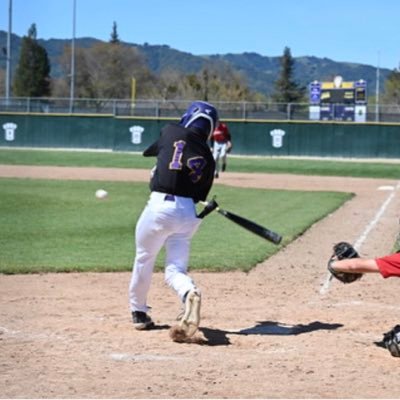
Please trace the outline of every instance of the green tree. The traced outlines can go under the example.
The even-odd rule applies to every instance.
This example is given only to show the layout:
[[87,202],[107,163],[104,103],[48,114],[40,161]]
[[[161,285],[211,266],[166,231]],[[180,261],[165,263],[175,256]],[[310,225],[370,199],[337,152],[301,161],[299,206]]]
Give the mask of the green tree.
[[109,42],[115,44],[121,43],[120,42],[117,30],[117,25],[115,21],[114,20],[113,25],[110,40]]
[[283,55],[281,58],[281,70],[280,75],[278,79],[275,83],[275,90],[272,95],[272,99],[276,102],[281,103],[293,103],[300,102],[304,100],[305,91],[305,87],[300,87],[294,80],[294,60],[291,54],[290,48],[285,47]]
[[13,92],[14,96],[27,97],[48,97],[51,93],[50,65],[47,53],[44,47],[40,46],[36,38],[37,34],[36,25],[32,24],[28,31],[28,35],[23,37],[21,47],[20,57],[13,80]]
[[400,72],[398,69],[394,69],[388,76],[385,82],[384,91],[382,98],[382,103],[389,104],[393,104],[400,105]]

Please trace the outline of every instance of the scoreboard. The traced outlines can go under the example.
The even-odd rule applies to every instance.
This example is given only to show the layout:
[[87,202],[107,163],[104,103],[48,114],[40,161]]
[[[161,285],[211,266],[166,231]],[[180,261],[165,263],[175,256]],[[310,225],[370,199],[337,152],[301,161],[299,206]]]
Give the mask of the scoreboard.
[[362,80],[345,82],[340,76],[336,76],[333,82],[325,82],[313,81],[309,86],[310,119],[315,120],[327,120],[365,122],[366,120],[367,101],[366,88],[366,81]]

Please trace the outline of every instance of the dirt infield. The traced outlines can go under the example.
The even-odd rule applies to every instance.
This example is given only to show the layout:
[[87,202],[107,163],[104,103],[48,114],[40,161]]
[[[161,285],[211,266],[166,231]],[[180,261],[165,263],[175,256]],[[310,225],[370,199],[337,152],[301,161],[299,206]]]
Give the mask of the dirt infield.
[[[372,257],[389,253],[399,230],[400,182],[388,180],[226,173],[215,183],[246,187],[313,190],[330,190],[354,192],[356,196],[337,211],[313,226],[301,237],[249,273],[193,273],[194,277],[203,294],[202,323],[194,343],[179,344],[170,341],[168,332],[180,308],[175,294],[164,284],[161,272],[154,275],[149,302],[157,328],[151,331],[139,332],[132,328],[126,294],[131,273],[46,274],[36,275],[0,276],[0,398],[400,398],[400,360],[376,344],[385,332],[400,322],[399,280],[395,278],[385,280],[377,275],[366,275],[359,283],[344,285],[337,282],[327,283],[326,261],[335,242],[342,240],[359,243],[361,255]],[[148,172],[129,170],[0,166],[0,176],[61,179],[148,180]]]

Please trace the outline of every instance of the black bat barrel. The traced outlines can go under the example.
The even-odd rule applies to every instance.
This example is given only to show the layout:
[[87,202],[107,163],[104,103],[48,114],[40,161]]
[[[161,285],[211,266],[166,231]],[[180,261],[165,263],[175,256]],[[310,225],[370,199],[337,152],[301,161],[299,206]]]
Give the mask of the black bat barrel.
[[270,230],[256,223],[245,218],[228,211],[220,209],[218,209],[218,212],[223,215],[227,218],[234,222],[253,233],[275,244],[279,244],[282,240],[282,236],[277,233]]

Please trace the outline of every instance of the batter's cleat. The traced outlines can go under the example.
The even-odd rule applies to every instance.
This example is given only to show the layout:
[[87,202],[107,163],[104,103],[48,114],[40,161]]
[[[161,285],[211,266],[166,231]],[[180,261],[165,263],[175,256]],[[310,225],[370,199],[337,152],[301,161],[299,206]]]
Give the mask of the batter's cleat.
[[226,169],[226,163],[223,163],[222,166],[222,171],[223,173]]
[[219,178],[219,173],[217,172],[215,172],[215,178]]
[[198,289],[192,289],[187,293],[185,301],[185,308],[184,313],[181,320],[179,324],[184,331],[187,338],[192,337],[198,328],[199,327],[200,319],[201,295]]
[[132,317],[134,328],[138,330],[146,330],[151,328],[154,326],[154,322],[151,319],[145,312],[137,311],[133,311],[132,313]]

